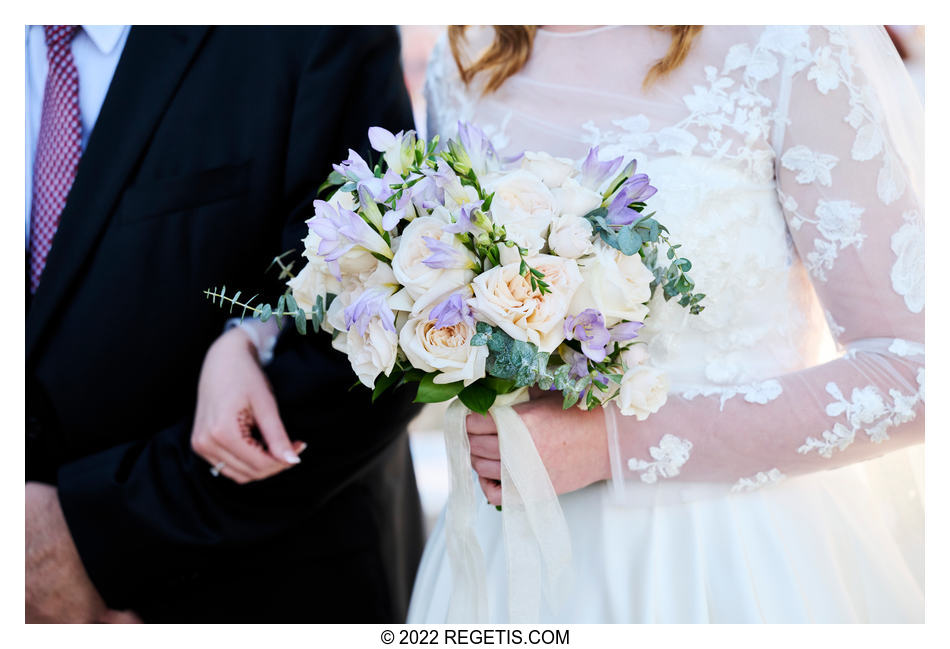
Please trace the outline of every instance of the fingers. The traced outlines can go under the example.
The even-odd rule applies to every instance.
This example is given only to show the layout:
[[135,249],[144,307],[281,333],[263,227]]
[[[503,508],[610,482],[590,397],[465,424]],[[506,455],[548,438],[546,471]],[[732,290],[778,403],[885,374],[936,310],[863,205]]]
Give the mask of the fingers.
[[501,465],[500,461],[493,460],[472,456],[471,461],[472,467],[480,477],[495,480],[501,480]]
[[138,615],[131,611],[120,611],[109,609],[98,620],[99,623],[108,624],[140,624],[144,622]]
[[288,465],[295,465],[301,461],[287,434],[279,414],[276,402],[271,391],[264,386],[251,392],[251,404],[254,418],[265,442],[269,453],[273,458]]
[[467,416],[466,423],[467,432],[471,435],[491,434],[496,433],[496,429],[494,421],[491,417],[474,413]]
[[498,506],[502,504],[501,500],[502,498],[500,482],[481,477],[479,477],[479,483],[488,501],[491,505]]
[[500,460],[500,454],[498,436],[487,434],[469,434],[469,440],[471,455],[493,460]]

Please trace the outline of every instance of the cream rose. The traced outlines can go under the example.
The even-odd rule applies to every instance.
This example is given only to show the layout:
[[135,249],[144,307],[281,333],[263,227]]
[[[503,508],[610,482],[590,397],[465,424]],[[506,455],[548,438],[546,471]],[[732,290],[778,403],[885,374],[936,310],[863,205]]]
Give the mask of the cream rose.
[[559,256],[576,259],[592,252],[593,248],[592,236],[593,232],[591,224],[587,219],[578,216],[569,215],[558,217],[553,221],[548,239],[548,243],[552,252]]
[[332,344],[334,348],[346,354],[353,370],[362,384],[372,389],[379,374],[389,375],[394,367],[397,356],[397,334],[385,328],[380,319],[375,319],[367,326],[365,335],[361,335],[355,326],[349,332],[343,331],[337,333]]
[[513,338],[533,343],[539,347],[540,351],[551,352],[564,340],[563,322],[574,295],[583,280],[574,260],[550,255],[538,255],[527,259],[528,264],[545,274],[543,279],[549,286],[550,292],[543,295],[538,291],[532,289],[528,280],[519,273],[519,262],[493,268],[476,277],[472,282],[474,296],[469,302],[479,319],[502,329]]
[[647,350],[647,344],[633,344],[629,349],[624,350],[621,354],[622,360],[626,368],[631,369],[644,364],[649,360],[649,354]]
[[574,178],[568,178],[561,187],[553,189],[552,193],[556,200],[560,214],[564,215],[583,216],[602,205],[603,198],[600,194],[579,184]]
[[544,184],[550,188],[560,187],[569,177],[576,173],[573,160],[565,158],[555,157],[543,152],[525,152],[521,160],[521,167],[539,177]]
[[[371,252],[361,247],[353,247],[337,260],[341,276],[354,276],[373,271],[378,266],[378,261]],[[319,260],[323,262],[323,257],[319,255],[318,250],[321,240],[319,235],[312,231],[303,239],[304,247],[304,256],[311,261]]]
[[352,192],[346,192],[338,190],[326,202],[334,207],[339,206],[351,211],[357,211],[359,204],[354,198]]
[[466,386],[485,375],[485,366],[489,351],[487,346],[471,347],[470,341],[475,332],[474,327],[464,322],[449,327],[435,328],[435,320],[430,320],[425,317],[412,316],[401,330],[399,338],[401,348],[412,365],[417,368],[427,371],[437,371],[442,372],[432,380],[439,384],[463,381]]
[[[448,222],[433,216],[423,216],[415,219],[407,226],[399,238],[398,245],[392,264],[392,270],[397,280],[404,286],[415,303],[413,312],[419,312],[433,304],[436,299],[469,283],[475,275],[474,271],[464,266],[476,263],[474,255],[458,241],[454,234],[443,232]],[[453,267],[433,268],[425,264],[425,260],[433,256],[434,252],[425,240],[426,236],[450,247],[457,257]]]
[[651,295],[650,286],[653,276],[643,263],[638,255],[628,256],[601,241],[596,241],[592,255],[583,259],[579,263],[584,282],[574,296],[571,306],[571,313],[579,313],[585,309],[591,308],[599,310],[604,315],[607,327],[612,327],[622,320],[643,321],[648,312],[648,307],[642,303],[649,301]]
[[505,227],[508,239],[527,249],[530,254],[538,254],[544,246],[548,229],[557,212],[557,204],[551,192],[538,176],[526,170],[520,169],[509,173],[491,178],[485,182],[485,192],[494,193],[490,211],[495,224]]
[[310,260],[298,274],[287,282],[287,286],[291,288],[292,294],[295,301],[307,314],[309,320],[312,316],[312,310],[318,297],[326,298],[327,293],[339,294],[342,289],[340,282],[333,276],[323,259]]
[[650,414],[655,413],[666,403],[669,386],[669,382],[667,376],[655,368],[643,365],[638,365],[626,371],[621,382],[618,405],[622,414],[630,416],[636,416],[639,421],[645,420]]

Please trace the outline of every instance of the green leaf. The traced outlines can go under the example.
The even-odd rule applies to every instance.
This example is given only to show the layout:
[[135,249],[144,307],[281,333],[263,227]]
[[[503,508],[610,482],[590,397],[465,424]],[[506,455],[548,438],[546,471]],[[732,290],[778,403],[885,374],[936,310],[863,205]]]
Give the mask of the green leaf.
[[432,381],[436,373],[429,373],[424,376],[420,382],[414,402],[419,403],[433,403],[446,401],[457,395],[464,387],[463,382],[460,381],[447,384],[437,384]]
[[483,346],[487,344],[489,336],[488,334],[480,333],[475,333],[470,340],[470,346]]
[[495,391],[478,381],[461,390],[458,394],[459,398],[465,406],[474,412],[484,415],[493,404],[497,396]]
[[478,381],[487,387],[493,390],[497,394],[506,394],[510,392],[514,389],[515,385],[513,381],[506,379],[501,379],[497,377],[488,376]]
[[403,372],[394,369],[388,376],[384,374],[380,374],[377,378],[372,395],[371,400],[373,403],[386,390],[394,384],[400,381],[403,377]]
[[268,304],[263,304],[260,319],[263,322],[265,322],[271,318],[272,314],[272,307]]
[[307,330],[307,321],[306,314],[303,309],[298,308],[294,317],[296,328],[299,334],[305,335]]
[[630,226],[626,226],[619,231],[617,235],[617,244],[615,247],[621,251],[624,255],[631,256],[638,253],[642,243],[642,239]]

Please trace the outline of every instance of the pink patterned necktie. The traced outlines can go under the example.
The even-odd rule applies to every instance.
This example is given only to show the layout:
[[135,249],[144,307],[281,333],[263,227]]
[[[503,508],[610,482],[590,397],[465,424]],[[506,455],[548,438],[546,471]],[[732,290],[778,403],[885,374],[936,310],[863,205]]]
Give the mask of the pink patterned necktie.
[[30,231],[30,292],[36,291],[71,186],[75,178],[81,153],[81,120],[79,102],[79,79],[70,44],[80,27],[76,25],[44,25],[49,70],[43,97],[41,124],[34,158]]

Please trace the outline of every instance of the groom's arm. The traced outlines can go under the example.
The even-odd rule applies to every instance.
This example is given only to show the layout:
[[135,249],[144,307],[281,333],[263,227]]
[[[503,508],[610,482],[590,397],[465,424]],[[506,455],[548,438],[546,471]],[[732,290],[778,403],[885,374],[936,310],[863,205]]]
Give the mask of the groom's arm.
[[[289,331],[279,342],[267,371],[290,437],[310,443],[303,463],[269,480],[242,486],[209,473],[207,464],[190,450],[191,416],[145,440],[118,446],[62,466],[58,476],[59,495],[69,529],[90,576],[110,607],[132,606],[150,580],[164,581],[192,570],[222,547],[240,547],[280,534],[317,510],[371,465],[374,458],[400,434],[412,411],[408,396],[399,393],[380,400],[371,410],[368,391],[348,389],[355,381],[344,356],[332,350],[324,336],[301,336]],[[289,137],[284,175],[284,204],[274,208],[287,215],[283,228],[283,249],[298,249],[305,232],[304,220],[311,216],[315,190],[325,178],[332,160],[345,158],[346,148],[365,144],[367,127],[377,124],[394,131],[412,127],[411,109],[402,78],[397,34],[393,28],[335,30],[312,53],[298,87]]]

